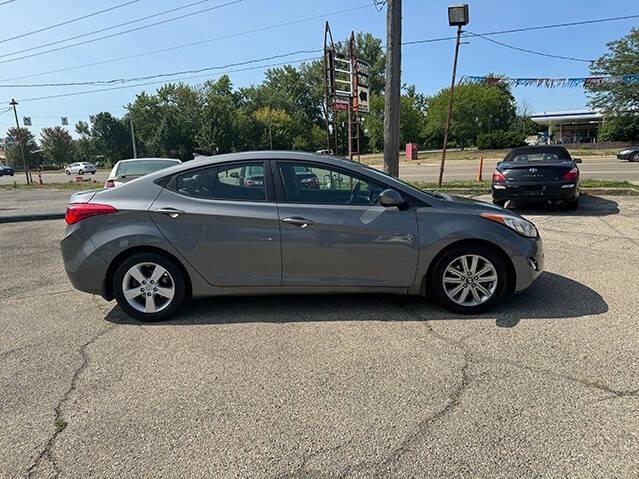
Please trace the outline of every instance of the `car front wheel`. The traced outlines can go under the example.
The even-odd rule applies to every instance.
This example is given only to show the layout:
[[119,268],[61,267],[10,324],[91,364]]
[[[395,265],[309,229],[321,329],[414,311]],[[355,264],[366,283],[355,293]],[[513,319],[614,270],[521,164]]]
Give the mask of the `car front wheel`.
[[166,257],[155,253],[140,253],[132,256],[120,264],[116,270],[113,279],[113,292],[119,306],[130,316],[139,320],[149,322],[162,320],[172,315],[183,304],[186,294],[186,284],[184,276],[180,269],[173,261]]
[[508,279],[508,270],[502,258],[491,249],[480,245],[463,245],[453,248],[440,257],[435,266],[433,275],[431,279],[431,287],[435,292],[439,302],[452,311],[464,314],[477,314],[487,310],[497,303],[507,290]]
[[78,173],[79,175],[83,175],[84,174],[83,170],[79,170]]
[[629,161],[632,162],[638,162],[639,160],[639,152],[636,152],[630,156]]

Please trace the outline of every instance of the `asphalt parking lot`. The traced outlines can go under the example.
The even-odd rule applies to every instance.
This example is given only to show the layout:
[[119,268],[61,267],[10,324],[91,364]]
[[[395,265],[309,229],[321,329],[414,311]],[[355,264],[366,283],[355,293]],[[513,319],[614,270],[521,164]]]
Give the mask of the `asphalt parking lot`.
[[124,316],[115,304],[73,290],[64,275],[58,244],[64,228],[64,221],[41,221],[0,225],[0,444],[0,477],[375,477],[639,477],[639,345],[637,275],[639,268],[639,197],[585,197],[578,212],[543,209],[521,210],[538,225],[545,242],[547,270],[530,289],[480,317],[459,317],[425,300],[383,296],[223,298],[196,301],[174,320],[158,324],[141,324]]

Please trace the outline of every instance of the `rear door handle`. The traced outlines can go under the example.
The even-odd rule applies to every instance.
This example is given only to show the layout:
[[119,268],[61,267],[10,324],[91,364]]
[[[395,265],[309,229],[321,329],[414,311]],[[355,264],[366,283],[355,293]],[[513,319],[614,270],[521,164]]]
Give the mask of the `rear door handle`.
[[289,217],[281,219],[283,220],[281,221],[288,224],[292,224],[301,228],[305,228],[313,224],[313,221],[311,220],[300,217]]
[[174,208],[168,207],[164,208],[160,208],[153,211],[157,213],[168,215],[172,218],[176,218],[181,214],[185,214],[185,211]]

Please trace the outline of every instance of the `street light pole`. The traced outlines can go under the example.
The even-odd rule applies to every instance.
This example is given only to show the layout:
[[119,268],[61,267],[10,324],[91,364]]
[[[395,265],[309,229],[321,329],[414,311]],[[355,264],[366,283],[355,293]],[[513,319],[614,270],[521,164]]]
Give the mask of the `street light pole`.
[[452,111],[456,76],[456,72],[462,27],[460,24],[458,27],[457,33],[455,50],[449,98],[447,116],[444,131],[444,137],[442,155],[438,184],[440,188],[442,185],[447,147]]
[[462,28],[469,23],[468,4],[462,4],[448,7],[449,26],[457,26],[457,32],[450,91],[447,115],[444,131],[444,137],[438,185],[440,187],[442,186],[448,139],[452,114],[456,75],[456,73]]
[[27,170],[26,163],[23,146],[22,142],[21,137],[20,127],[18,119],[16,105],[17,107],[18,103],[15,99],[12,99],[10,104],[13,108],[16,125],[16,133],[19,145],[23,166],[25,172],[26,182],[28,186],[30,183],[29,175]]

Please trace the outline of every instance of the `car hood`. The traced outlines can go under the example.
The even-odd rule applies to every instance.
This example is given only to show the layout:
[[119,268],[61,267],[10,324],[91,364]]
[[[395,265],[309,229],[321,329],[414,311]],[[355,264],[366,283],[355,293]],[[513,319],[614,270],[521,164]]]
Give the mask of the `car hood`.
[[438,198],[444,207],[454,209],[464,209],[470,211],[481,213],[482,212],[490,212],[494,213],[501,212],[505,212],[510,215],[519,217],[520,215],[493,204],[478,200],[442,193],[437,193]]

